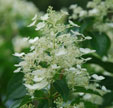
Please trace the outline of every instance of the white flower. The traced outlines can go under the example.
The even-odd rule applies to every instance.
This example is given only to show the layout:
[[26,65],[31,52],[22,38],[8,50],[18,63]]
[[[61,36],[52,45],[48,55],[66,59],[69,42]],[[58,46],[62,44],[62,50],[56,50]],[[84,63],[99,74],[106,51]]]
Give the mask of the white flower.
[[80,50],[81,52],[86,54],[90,53],[94,53],[95,51],[96,50],[92,50],[88,48],[80,48]]
[[85,94],[82,92],[80,92],[79,95],[82,96]]
[[35,14],[35,15],[32,19],[33,21],[36,20],[37,16],[37,14]]
[[89,14],[90,16],[95,15],[99,12],[97,8],[96,10],[95,8],[91,10],[90,9]]
[[45,16],[41,16],[41,20],[47,20],[49,18],[48,15],[48,14],[43,15]]
[[107,90],[105,86],[102,86],[102,90],[104,91],[108,91]]
[[24,84],[28,89],[33,90],[39,90],[47,86],[48,84],[49,83],[45,80],[42,81],[42,82],[31,85],[29,84]]
[[103,85],[101,89],[106,92],[111,92],[111,90],[109,90],[104,86]]
[[43,76],[45,72],[45,70],[35,70],[37,71],[33,71],[32,74],[35,75],[39,76]]
[[102,76],[100,76],[96,75],[98,74],[93,74],[92,77],[97,80],[102,80],[106,78]]
[[55,54],[57,55],[56,56],[66,55],[64,54],[68,53],[64,50],[61,50]]
[[84,37],[84,35],[76,31],[71,30],[71,31],[75,36],[80,35]]
[[39,82],[43,80],[45,78],[43,77],[34,76],[33,82],[34,81],[35,82]]
[[41,23],[38,23],[35,30],[37,30],[37,31],[41,29],[45,26],[45,23],[43,22],[39,22]]
[[31,27],[35,25],[36,21],[35,19],[31,24],[28,25],[28,27]]
[[80,26],[76,24],[70,20],[69,19],[69,23],[73,26],[77,27],[81,27]]
[[84,38],[88,40],[92,39],[92,37],[88,36]]
[[73,72],[75,72],[77,70],[73,67],[72,66],[69,70]]
[[70,15],[69,14],[67,11],[63,10],[61,10],[62,13],[66,15]]
[[30,39],[29,42],[31,44],[35,43],[39,38],[37,37],[33,38],[35,39]]
[[87,11],[81,10],[83,11],[81,11],[79,16],[81,17],[87,15]]
[[86,100],[91,98],[91,95],[90,94],[86,94],[86,96],[85,94],[83,98],[86,99]]
[[56,65],[56,64],[52,64],[54,65],[51,65],[52,69],[57,69],[61,67]]
[[24,53],[16,53],[12,55],[15,55],[13,56],[21,57],[26,54]]
[[13,72],[16,73],[20,72],[21,68],[18,68]]
[[89,57],[83,60],[88,61],[92,59],[93,58]]
[[35,46],[31,46],[30,49],[31,51],[35,49]]
[[81,69],[81,65],[77,65],[77,68],[80,69]]

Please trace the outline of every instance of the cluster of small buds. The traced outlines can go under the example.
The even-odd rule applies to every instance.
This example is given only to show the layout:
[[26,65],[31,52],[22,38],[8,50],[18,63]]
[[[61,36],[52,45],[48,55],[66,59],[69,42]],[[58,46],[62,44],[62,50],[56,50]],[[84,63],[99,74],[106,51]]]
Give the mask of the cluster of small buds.
[[[71,30],[67,32],[67,29],[69,29],[73,27],[79,27],[71,21],[69,21],[69,24],[65,25],[62,19],[68,15],[68,13],[63,11],[59,12],[54,11],[50,6],[48,10],[45,15],[40,17],[40,20],[37,21],[37,15],[35,15],[33,19],[33,23],[30,24],[29,27],[34,26],[36,27],[35,31],[41,31],[43,36],[38,37],[33,38],[35,39],[29,39],[29,43],[31,44],[31,48],[30,52],[26,54],[24,53],[15,53],[14,55],[19,57],[23,60],[19,63],[20,64],[14,65],[18,67],[15,71],[16,72],[23,72],[24,74],[24,84],[26,87],[30,95],[33,97],[33,92],[34,94],[35,90],[48,89],[49,91],[50,84],[55,81],[55,76],[61,74],[65,76],[69,87],[73,88],[73,85],[79,85],[84,86],[88,85],[89,78],[88,77],[88,73],[86,69],[82,68],[81,69],[81,65],[86,61],[90,59],[83,59],[81,56],[88,53],[92,53],[96,51],[92,50],[91,50],[87,48],[80,48],[78,45],[79,41],[82,40],[87,39],[91,39],[89,36],[86,38],[82,35],[82,39],[78,39],[78,35],[81,35],[79,32],[75,32]],[[80,80],[83,79],[83,81]]]
[[35,107],[31,104],[27,105],[27,104],[24,105],[19,108],[33,108]]
[[76,105],[77,104],[71,105],[71,101],[64,102],[62,98],[58,97],[60,98],[58,98],[53,102],[57,104],[57,108],[85,108],[84,104],[85,103],[81,102],[80,103]]

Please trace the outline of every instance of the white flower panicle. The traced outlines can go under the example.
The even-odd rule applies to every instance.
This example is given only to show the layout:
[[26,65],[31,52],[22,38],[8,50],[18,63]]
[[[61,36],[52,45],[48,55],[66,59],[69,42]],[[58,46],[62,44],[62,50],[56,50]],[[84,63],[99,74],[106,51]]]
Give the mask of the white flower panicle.
[[[88,75],[87,70],[81,67],[85,60],[80,58],[83,54],[93,52],[95,52],[89,49],[82,49],[81,51],[78,45],[79,40],[76,38],[78,35],[75,36],[75,34],[71,32],[71,29],[68,33],[67,30],[68,28],[77,27],[79,26],[75,24],[71,21],[69,21],[70,24],[65,25],[62,20],[65,16],[66,18],[67,13],[62,11],[61,12],[57,12],[53,10],[50,6],[47,12],[44,16],[40,17],[40,21],[37,22],[39,23],[34,24],[36,30],[38,30],[42,32],[42,36],[41,37],[37,37],[33,39],[29,39],[29,42],[31,46],[31,50],[29,53],[25,54],[24,53],[20,54],[16,53],[15,56],[22,57],[22,61],[17,65],[16,66],[20,67],[14,72],[18,72],[20,69],[24,74],[24,84],[26,87],[30,95],[33,96],[33,94],[36,90],[45,89],[49,89],[50,84],[54,82],[55,80],[55,76],[58,75],[60,80],[60,75],[62,75],[66,77],[67,83],[69,87],[73,88],[74,85],[81,85],[83,86],[88,85],[88,81],[89,79]],[[36,15],[32,20],[33,22],[38,20]],[[81,35],[80,33],[77,34]]]

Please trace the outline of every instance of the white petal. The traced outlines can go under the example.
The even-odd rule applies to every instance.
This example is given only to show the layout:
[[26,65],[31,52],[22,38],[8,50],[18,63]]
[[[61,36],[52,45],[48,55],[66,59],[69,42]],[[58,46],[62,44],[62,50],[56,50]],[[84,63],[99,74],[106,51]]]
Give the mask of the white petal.
[[33,21],[30,25],[29,23],[28,27],[31,27],[35,25],[36,21],[37,20]]
[[92,39],[92,37],[88,36],[84,38],[88,40]]
[[31,44],[35,43],[39,38],[37,37],[33,38],[35,39],[30,39],[29,42]]
[[93,74],[92,77],[97,80],[102,80],[106,78],[102,76],[100,76],[96,75],[98,74]]
[[76,24],[70,20],[69,19],[69,23],[73,26],[77,27],[81,27],[80,26]]
[[26,54],[24,53],[16,53],[12,55],[15,55],[13,56],[21,57]]
[[59,66],[58,66],[55,64],[50,66],[53,68],[51,69],[57,69],[61,67]]
[[62,13],[66,15],[70,15],[69,14],[67,11],[63,10],[61,10]]
[[64,54],[68,53],[64,50],[59,51],[57,54],[56,52],[56,56],[66,55]]
[[108,91],[107,90],[105,86],[102,86],[102,90],[104,91]]
[[92,59],[93,58],[89,57],[84,60],[87,61],[88,61]]
[[76,68],[72,67],[68,69],[71,71],[74,72],[76,71]]
[[96,50],[92,50],[88,48],[80,48],[80,50],[81,52],[86,54],[89,53],[94,53],[95,51]]
[[32,74],[38,76],[42,76],[46,73],[45,72],[44,70],[35,70],[37,71],[33,71]]
[[99,12],[97,8],[96,10],[95,8],[89,11],[89,15],[92,15],[90,16],[97,14]]
[[35,14],[35,15],[32,19],[33,21],[36,20],[37,16],[37,14]]
[[77,68],[80,69],[81,69],[81,65],[77,65]]
[[35,46],[31,46],[30,49],[31,51],[35,49]]
[[34,30],[39,30],[43,28],[45,25],[45,23],[44,22],[40,22],[39,24],[38,22],[36,29]]
[[85,94],[83,98],[86,99],[90,99],[91,97],[91,95],[90,94],[86,94],[86,96]]
[[34,77],[33,81],[38,82],[42,81],[44,78],[45,77],[40,77],[34,76]]
[[41,16],[41,20],[47,20],[49,18],[48,15],[48,14],[43,15],[45,16]]
[[21,68],[18,68],[13,72],[16,73],[20,72]]
[[48,84],[49,83],[45,80],[40,83],[37,83],[33,85],[28,84],[24,84],[28,89],[33,90],[39,90],[47,86]]

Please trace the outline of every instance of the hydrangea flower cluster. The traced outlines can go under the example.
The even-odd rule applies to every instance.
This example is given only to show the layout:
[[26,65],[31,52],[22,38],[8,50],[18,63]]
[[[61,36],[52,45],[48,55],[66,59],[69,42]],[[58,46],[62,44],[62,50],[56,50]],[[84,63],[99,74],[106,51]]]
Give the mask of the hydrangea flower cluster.
[[[95,19],[96,25],[95,23],[94,28],[95,28],[105,31],[104,32],[106,31],[105,28],[108,30],[107,28],[111,27],[112,25],[113,18],[111,14],[110,16],[110,14],[113,12],[112,9],[113,11],[113,7],[112,3],[113,5],[113,0],[103,0],[105,1],[99,0],[92,0],[94,1],[89,1],[87,5],[87,8],[89,9],[85,10],[83,9],[75,4],[76,5],[71,5],[70,8],[73,12],[72,16],[69,18],[76,19],[80,18],[82,19],[86,17],[95,17]],[[106,20],[107,23],[104,23],[103,21],[108,14],[109,14],[110,20],[108,17]],[[104,26],[104,30],[103,29],[103,24]]]
[[[78,19],[81,20],[81,19],[83,20],[84,18],[93,17],[94,19],[93,29],[99,31],[99,32],[103,32],[107,34],[110,38],[112,42],[110,43],[113,43],[113,35],[112,37],[113,31],[113,14],[112,16],[113,12],[113,0],[91,0],[93,1],[89,1],[87,5],[87,10],[85,10],[75,4],[76,5],[71,5],[70,8],[71,9],[73,13],[72,16],[70,16],[71,19],[78,20]],[[113,58],[112,54],[113,48],[113,45],[111,45],[112,47],[111,47],[109,56],[108,60],[111,61],[113,60],[112,58]]]
[[[0,0],[0,23],[2,27],[1,26],[0,32],[5,34],[2,34],[7,36],[8,34],[9,36],[9,32],[11,35],[16,35],[18,32],[19,27],[24,25],[25,27],[29,22],[29,20],[33,17],[35,13],[38,13],[40,17],[41,12],[39,12],[37,8],[33,5],[34,4],[30,2],[26,2],[25,0]],[[10,29],[10,33],[8,30]],[[11,32],[12,30],[13,32],[13,33]],[[7,33],[6,31],[7,29]],[[5,30],[5,33],[4,32]]]
[[[34,97],[34,92],[37,90],[45,89],[49,91],[51,87],[51,84],[55,82],[57,80],[61,80],[64,76],[65,78],[69,88],[73,91],[74,91],[74,86],[79,86],[88,87],[90,78],[86,69],[81,67],[83,63],[91,59],[92,58],[87,58],[85,59],[81,57],[85,54],[96,52],[93,50],[86,48],[80,48],[79,46],[79,42],[80,42],[87,39],[91,39],[91,37],[87,36],[86,37],[82,34],[76,31],[73,31],[72,27],[73,28],[79,27],[78,25],[69,20],[69,24],[64,24],[66,23],[62,22],[64,18],[69,14],[65,11],[57,12],[53,10],[52,11],[52,7],[49,7],[46,14],[42,16],[37,21],[37,15],[34,16],[33,21],[29,26],[29,27],[34,26],[36,31],[41,31],[42,35],[40,37],[36,37],[33,39],[29,39],[29,44],[31,45],[30,50],[30,52],[26,54],[24,52],[20,53],[15,53],[14,56],[16,56],[20,57],[22,61],[18,64],[14,65],[18,67],[17,70],[13,71],[16,73],[19,72],[23,72],[24,74],[24,84],[27,89],[30,96]],[[63,107],[62,105],[62,108],[70,108],[68,107]],[[55,103],[56,103],[60,102],[56,100]]]

